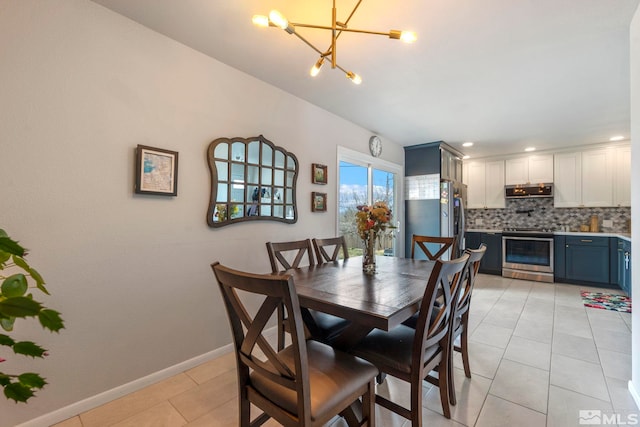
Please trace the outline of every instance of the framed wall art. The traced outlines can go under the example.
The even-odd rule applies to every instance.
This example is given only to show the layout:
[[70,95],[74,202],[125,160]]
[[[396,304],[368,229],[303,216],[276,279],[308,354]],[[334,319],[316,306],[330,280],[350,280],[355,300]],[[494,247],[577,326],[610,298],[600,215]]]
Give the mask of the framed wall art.
[[135,180],[135,193],[140,194],[147,194],[171,196],[177,196],[178,152],[157,148],[142,145],[138,145],[136,149]]
[[312,204],[311,208],[312,212],[326,212],[327,208],[327,193],[312,192]]
[[312,184],[327,184],[327,165],[315,164],[315,162],[312,166]]

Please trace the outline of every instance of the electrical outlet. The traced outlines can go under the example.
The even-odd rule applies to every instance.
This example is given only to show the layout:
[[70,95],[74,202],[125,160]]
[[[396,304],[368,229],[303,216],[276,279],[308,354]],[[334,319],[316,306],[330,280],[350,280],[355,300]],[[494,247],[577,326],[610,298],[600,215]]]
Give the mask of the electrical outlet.
[[607,220],[605,218],[602,222],[602,226],[605,227],[612,227],[613,225],[613,221],[611,220]]
[[483,219],[479,218],[478,217],[475,221],[475,225],[478,226],[484,225],[483,224]]

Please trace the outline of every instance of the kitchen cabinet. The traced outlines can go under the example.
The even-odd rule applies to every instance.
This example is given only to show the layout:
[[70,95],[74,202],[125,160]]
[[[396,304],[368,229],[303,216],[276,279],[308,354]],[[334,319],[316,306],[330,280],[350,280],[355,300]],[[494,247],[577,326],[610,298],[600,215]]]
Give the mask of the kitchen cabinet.
[[441,179],[459,182],[463,182],[463,163],[461,157],[458,155],[441,147],[441,168],[440,172],[441,176]]
[[505,185],[504,166],[504,160],[498,161],[477,161],[465,162],[465,169],[466,173],[463,173],[464,181],[468,185],[467,192],[468,197],[467,204],[467,208],[471,209],[478,208],[505,208],[504,185]]
[[615,249],[617,266],[616,283],[626,294],[630,296],[632,291],[631,284],[631,242],[627,240],[618,238],[616,241]]
[[555,192],[554,207],[597,207],[630,206],[630,146],[616,146],[569,153],[559,153],[554,156],[554,186]]
[[505,161],[505,184],[510,185],[529,184],[552,183],[554,178],[554,160],[553,155],[537,155],[520,158],[510,159]]
[[575,282],[599,284],[604,284],[608,285],[610,282],[610,242],[608,237],[579,236],[566,236],[565,243],[565,279],[571,282]]
[[565,255],[566,241],[566,237],[563,235],[555,235],[554,238],[554,282],[563,282],[566,277],[566,259]]
[[613,180],[614,184],[613,203],[614,206],[629,207],[631,206],[631,146],[618,146],[615,151],[615,161],[614,176]]
[[465,248],[476,249],[483,243],[488,247],[480,263],[479,272],[489,274],[498,275],[502,275],[502,234],[494,232],[467,232],[465,235]]

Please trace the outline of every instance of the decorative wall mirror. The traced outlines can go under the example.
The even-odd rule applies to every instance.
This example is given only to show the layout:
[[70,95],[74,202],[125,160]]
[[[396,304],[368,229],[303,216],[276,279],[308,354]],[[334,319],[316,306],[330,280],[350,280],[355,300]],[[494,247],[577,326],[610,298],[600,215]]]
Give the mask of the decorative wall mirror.
[[212,227],[219,227],[242,221],[261,220],[272,220],[294,224],[297,220],[296,195],[295,186],[298,173],[298,162],[295,155],[274,144],[261,135],[253,138],[220,138],[213,141],[208,148],[207,157],[211,175],[212,191],[207,216],[207,223]]

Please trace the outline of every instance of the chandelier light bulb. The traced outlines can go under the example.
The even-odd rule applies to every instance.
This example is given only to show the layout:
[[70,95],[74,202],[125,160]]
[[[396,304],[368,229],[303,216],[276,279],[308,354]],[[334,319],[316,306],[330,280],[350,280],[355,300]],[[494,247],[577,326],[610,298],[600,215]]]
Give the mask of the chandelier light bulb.
[[252,17],[252,21],[256,26],[263,27],[268,27],[269,25],[269,17],[262,15],[255,15]]
[[324,62],[324,57],[321,57],[310,70],[310,75],[313,77],[317,76],[319,73],[322,66]]
[[400,36],[400,40],[406,43],[412,43],[416,41],[417,39],[417,35],[415,32],[407,31],[402,31]]
[[269,14],[269,19],[273,24],[282,29],[285,30],[287,29],[289,25],[288,21],[280,12],[276,10],[272,10]]
[[350,71],[346,74],[347,78],[351,79],[354,84],[358,85],[362,83],[362,79],[359,75]]

